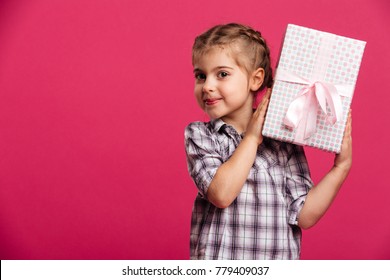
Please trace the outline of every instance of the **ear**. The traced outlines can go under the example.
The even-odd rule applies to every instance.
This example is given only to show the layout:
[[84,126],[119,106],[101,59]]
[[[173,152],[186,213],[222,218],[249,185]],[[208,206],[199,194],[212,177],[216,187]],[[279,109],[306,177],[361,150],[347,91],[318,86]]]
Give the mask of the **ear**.
[[263,68],[257,68],[252,74],[250,82],[250,90],[254,92],[256,92],[261,86],[263,84],[265,72]]

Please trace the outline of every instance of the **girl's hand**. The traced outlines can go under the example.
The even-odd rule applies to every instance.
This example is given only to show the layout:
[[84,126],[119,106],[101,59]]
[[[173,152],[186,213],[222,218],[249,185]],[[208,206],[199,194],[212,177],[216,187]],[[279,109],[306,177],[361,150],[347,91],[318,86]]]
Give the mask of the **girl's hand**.
[[352,135],[351,137],[352,129],[352,121],[351,110],[350,110],[347,121],[345,129],[340,153],[335,156],[334,166],[340,168],[345,171],[349,171],[352,165]]
[[247,130],[245,136],[247,138],[251,137],[257,142],[257,146],[261,144],[263,140],[262,131],[268,106],[271,93],[271,88],[268,88],[261,101],[254,113],[250,122],[248,125]]

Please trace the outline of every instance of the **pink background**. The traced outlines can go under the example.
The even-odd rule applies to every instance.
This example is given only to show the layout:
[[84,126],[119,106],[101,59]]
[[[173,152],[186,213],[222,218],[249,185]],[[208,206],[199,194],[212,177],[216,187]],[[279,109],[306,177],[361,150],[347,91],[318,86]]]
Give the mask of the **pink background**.
[[[220,1],[82,0],[46,0],[24,1],[0,1],[0,259],[188,259],[191,209],[196,190],[187,172],[183,142],[183,131],[188,122],[207,119],[197,106],[193,94],[193,79],[191,61],[191,47],[195,36],[215,24],[236,21],[248,24],[260,30],[269,43],[275,65],[286,25],[292,23],[367,41],[352,107],[353,113],[354,164],[350,175],[330,210],[316,227],[304,232],[302,259],[390,259],[390,194],[388,157],[390,87],[389,83],[390,5],[388,0],[266,1]],[[306,149],[315,183],[332,166],[333,155],[313,149]]]

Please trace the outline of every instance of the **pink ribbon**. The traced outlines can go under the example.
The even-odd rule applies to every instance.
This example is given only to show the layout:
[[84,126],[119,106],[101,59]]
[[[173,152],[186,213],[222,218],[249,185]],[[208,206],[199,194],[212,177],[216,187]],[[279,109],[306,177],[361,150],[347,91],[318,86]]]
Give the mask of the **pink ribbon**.
[[[320,107],[321,109],[327,117],[326,122],[333,125],[342,118],[343,109],[340,95],[352,97],[353,91],[353,86],[347,85],[335,85],[321,81],[311,81],[296,74],[278,67],[275,79],[290,82],[301,84],[305,85],[291,103],[288,108],[284,121],[285,125],[296,130],[295,141],[302,143],[313,135],[316,131],[317,115]],[[328,107],[331,110],[329,115],[327,111]]]

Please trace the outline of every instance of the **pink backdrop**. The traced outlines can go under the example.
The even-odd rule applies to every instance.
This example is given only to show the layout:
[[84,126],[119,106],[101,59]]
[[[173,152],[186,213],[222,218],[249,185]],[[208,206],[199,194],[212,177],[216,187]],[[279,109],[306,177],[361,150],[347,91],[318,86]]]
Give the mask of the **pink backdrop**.
[[[187,259],[189,255],[189,233],[191,209],[196,190],[187,173],[183,142],[183,129],[190,121],[207,119],[197,106],[193,94],[193,79],[191,61],[191,48],[194,36],[215,24],[237,21],[251,25],[260,30],[269,42],[275,64],[285,29],[288,22],[367,41],[353,103],[354,164],[349,178],[329,211],[316,227],[304,232],[302,259],[390,259],[390,205],[388,127],[390,95],[388,77],[390,70],[389,48],[390,2],[386,0],[372,0],[282,1],[226,1],[78,0],[46,0],[24,1],[0,1],[0,259]],[[333,155],[307,148],[313,178],[316,182],[332,165]]]

